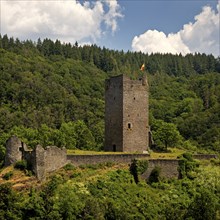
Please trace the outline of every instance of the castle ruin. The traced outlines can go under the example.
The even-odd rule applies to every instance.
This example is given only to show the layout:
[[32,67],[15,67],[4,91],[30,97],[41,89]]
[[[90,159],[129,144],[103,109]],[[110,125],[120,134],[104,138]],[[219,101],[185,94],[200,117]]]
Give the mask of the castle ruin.
[[[12,165],[21,160],[26,160],[30,168],[39,180],[44,180],[48,172],[54,171],[70,163],[76,166],[109,162],[124,164],[130,164],[132,160],[137,159],[149,160],[149,168],[144,175],[147,178],[154,167],[158,166],[161,167],[162,176],[172,178],[178,178],[178,160],[158,159],[150,159],[150,155],[146,153],[150,146],[150,134],[148,114],[149,113],[148,98],[148,85],[146,75],[139,80],[132,80],[123,74],[106,80],[105,93],[105,99],[106,103],[105,108],[105,151],[109,151],[128,152],[121,154],[85,155],[67,155],[66,148],[59,148],[55,146],[48,146],[44,149],[41,145],[37,145],[33,150],[29,150],[25,143],[24,143],[15,136],[13,136],[6,141],[6,152],[4,164],[6,166]],[[216,158],[216,155],[194,155],[199,159],[205,159]]]
[[33,172],[39,180],[43,180],[45,178],[46,174],[46,173],[54,171],[64,166],[67,162],[67,153],[65,148],[59,148],[55,146],[47,146],[46,149],[39,145],[36,146],[33,150],[28,148],[25,143],[21,141],[18,137],[14,136],[12,136],[7,140],[6,145],[6,152],[4,164],[5,166],[9,166],[15,164],[19,161],[23,160],[27,161],[28,166]]

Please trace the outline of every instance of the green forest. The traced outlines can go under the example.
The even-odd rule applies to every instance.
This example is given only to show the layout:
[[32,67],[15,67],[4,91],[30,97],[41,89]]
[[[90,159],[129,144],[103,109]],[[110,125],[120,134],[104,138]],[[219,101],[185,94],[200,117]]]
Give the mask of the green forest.
[[[63,43],[58,40],[40,39],[36,42],[29,40],[22,41],[6,35],[0,37],[0,161],[3,162],[5,151],[5,142],[12,135],[16,135],[32,148],[39,144],[43,146],[54,145],[72,150],[85,150],[102,151],[104,139],[104,91],[105,79],[120,74],[125,74],[133,79],[137,79],[141,73],[140,66],[144,63],[149,85],[150,95],[150,124],[156,149],[165,152],[173,148],[178,148],[195,153],[209,152],[219,154],[220,150],[220,59],[213,56],[199,53],[186,55],[158,54],[147,54],[128,51],[115,51],[93,45],[79,46],[77,42],[73,45],[69,43]],[[69,219],[85,219],[132,220],[147,219],[176,220],[181,219],[194,220],[211,220],[220,219],[220,184],[219,159],[213,159],[209,161],[194,161],[189,153],[180,157],[179,169],[180,179],[165,179],[160,176],[160,169],[156,168],[148,180],[141,179],[138,170],[135,176],[132,170],[121,165],[110,163],[75,167],[70,164],[56,172],[49,175],[44,183],[39,183],[21,160],[15,167],[0,169],[0,220],[35,219]],[[17,187],[15,183],[16,178],[21,179]]]
[[[68,164],[64,167],[56,172],[47,176],[47,180],[42,183],[37,182],[33,176],[27,177],[26,171],[19,171],[25,167],[17,163],[14,168],[9,167],[0,173],[3,180],[0,179],[0,219],[3,220],[72,220],[76,219],[93,220],[181,220],[220,220],[220,174],[219,170],[220,164],[220,160],[214,159],[203,162],[194,161],[188,153],[180,160],[180,171],[182,175],[180,179],[164,179],[160,177],[160,171],[157,167],[152,171],[151,175],[147,181],[138,177],[138,182],[134,176],[134,172],[130,172],[128,168],[116,164],[110,163],[74,167],[72,164]],[[143,161],[140,162],[136,170],[139,175],[143,170]],[[144,168],[147,169],[146,162]]]
[[148,77],[150,92],[150,124],[156,146],[163,150],[169,147],[181,147],[196,151],[220,151],[220,59],[211,55],[199,54],[178,55],[164,54],[146,54],[134,52],[115,51],[93,45],[79,46],[77,42],[73,45],[47,39],[34,42],[30,40],[22,41],[6,35],[0,37],[0,68],[1,72],[0,83],[0,154],[2,159],[4,154],[5,142],[10,135],[15,134],[31,147],[41,144],[42,146],[53,145],[74,149],[93,150],[99,151],[103,149],[104,129],[104,89],[105,79],[123,73],[134,79],[140,75],[140,66],[145,63],[145,71]]

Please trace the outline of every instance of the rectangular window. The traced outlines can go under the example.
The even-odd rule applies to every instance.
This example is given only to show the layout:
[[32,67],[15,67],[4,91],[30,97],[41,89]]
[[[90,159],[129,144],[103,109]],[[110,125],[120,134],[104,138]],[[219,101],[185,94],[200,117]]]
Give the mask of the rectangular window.
[[113,152],[116,152],[116,145],[114,143],[113,148]]

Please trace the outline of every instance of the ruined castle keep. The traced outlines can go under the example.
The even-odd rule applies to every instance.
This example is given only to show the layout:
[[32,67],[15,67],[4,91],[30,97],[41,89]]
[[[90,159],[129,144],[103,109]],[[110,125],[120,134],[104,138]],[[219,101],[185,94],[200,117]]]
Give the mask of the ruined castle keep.
[[147,80],[145,76],[137,80],[132,80],[128,77],[124,75],[119,75],[106,80],[105,89],[105,142],[104,147],[105,151],[126,152],[137,152],[142,153],[148,150],[149,146],[149,122],[148,115],[149,111],[148,104],[148,85]]

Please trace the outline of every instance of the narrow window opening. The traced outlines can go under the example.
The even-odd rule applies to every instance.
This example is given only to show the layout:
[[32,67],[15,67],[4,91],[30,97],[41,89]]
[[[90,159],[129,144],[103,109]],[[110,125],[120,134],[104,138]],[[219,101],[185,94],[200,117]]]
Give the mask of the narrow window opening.
[[128,129],[131,129],[131,123],[128,123]]
[[22,152],[23,152],[24,147],[24,143],[22,142],[21,141],[21,146],[19,147],[19,151]]
[[137,98],[134,97],[133,99],[135,100]]
[[113,148],[113,152],[116,152],[116,145],[114,143]]

